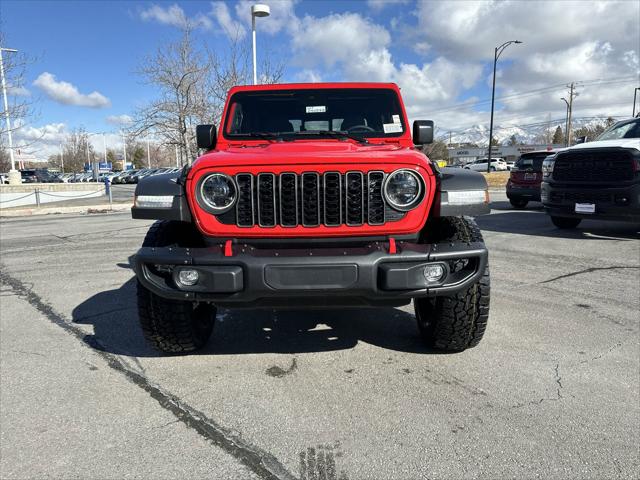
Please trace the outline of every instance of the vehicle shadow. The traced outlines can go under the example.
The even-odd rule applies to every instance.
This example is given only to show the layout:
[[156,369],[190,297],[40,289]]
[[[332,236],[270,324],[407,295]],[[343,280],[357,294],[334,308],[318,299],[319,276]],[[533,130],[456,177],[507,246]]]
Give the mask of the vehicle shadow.
[[[360,341],[391,350],[414,353],[424,353],[437,354],[442,352],[425,347],[419,336],[414,314],[393,308],[345,308],[339,309],[306,310],[240,309],[235,310],[219,309],[213,335],[206,347],[193,354],[206,355],[220,355],[262,353],[300,353],[334,351],[354,348]],[[154,357],[163,355],[148,346],[143,337],[138,322],[136,304],[136,281],[134,277],[117,289],[100,292],[74,308],[73,319],[75,323],[93,325],[93,334],[85,337],[85,342],[93,348],[121,355],[139,357]]]
[[494,212],[490,215],[479,216],[475,219],[481,230],[500,233],[508,233],[556,238],[602,240],[637,240],[640,236],[640,226],[627,223],[584,219],[577,228],[564,230],[554,226],[549,217],[544,211],[541,204],[533,201],[526,209],[515,209],[507,202],[492,202],[491,207]]

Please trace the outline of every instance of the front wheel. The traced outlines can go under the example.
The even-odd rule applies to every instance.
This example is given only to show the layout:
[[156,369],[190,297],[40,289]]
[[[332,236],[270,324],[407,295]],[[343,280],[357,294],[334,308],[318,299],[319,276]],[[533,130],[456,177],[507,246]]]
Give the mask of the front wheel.
[[551,215],[551,219],[552,223],[557,227],[561,229],[572,229],[577,227],[581,222],[581,218],[561,217]]
[[[490,295],[490,277],[488,264],[479,280],[466,289],[451,296],[430,298],[420,298],[414,299],[414,303],[417,325],[423,340],[427,346],[453,352],[461,351],[476,346],[482,338],[486,329],[489,315]],[[440,242],[483,242],[482,235],[474,220],[467,217],[442,217],[434,227],[439,230],[436,234]],[[460,262],[454,262],[454,269],[456,265]]]
[[[139,321],[145,339],[156,349],[166,353],[176,354],[194,351],[204,346],[212,335],[216,314],[216,307],[210,304],[168,299],[159,296],[147,289],[138,280],[137,287],[137,302]],[[164,221],[158,221],[151,226],[143,242],[144,247],[163,247],[172,246],[195,247],[200,246],[201,238],[198,233],[192,225],[178,222]]]

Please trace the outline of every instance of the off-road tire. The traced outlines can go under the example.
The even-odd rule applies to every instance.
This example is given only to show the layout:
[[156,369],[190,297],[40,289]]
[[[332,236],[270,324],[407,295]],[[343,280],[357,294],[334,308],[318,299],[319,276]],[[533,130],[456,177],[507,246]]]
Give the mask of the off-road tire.
[[[206,344],[212,333],[215,321],[216,309],[212,304],[167,299],[154,294],[137,281],[137,299],[139,320],[145,339],[156,349],[166,353],[177,354],[190,352],[201,348]],[[157,221],[149,229],[143,243],[143,247],[158,247],[175,246],[192,247],[201,246],[202,239],[191,224],[167,221]]]
[[574,229],[580,224],[582,219],[578,218],[564,217],[553,216],[552,214],[551,219],[552,223],[557,227],[561,229]]
[[[420,298],[414,299],[415,314],[419,330],[425,344],[430,347],[452,352],[458,352],[476,346],[484,335],[488,322],[490,299],[490,281],[489,266],[487,265],[480,279],[465,290],[452,295],[432,298]],[[438,238],[438,243],[461,242],[483,242],[482,234],[474,220],[469,217],[442,217],[430,222],[428,228],[432,229],[430,235]]]
[[525,207],[529,204],[528,200],[520,199],[509,199],[510,204],[515,208],[520,209],[526,208]]

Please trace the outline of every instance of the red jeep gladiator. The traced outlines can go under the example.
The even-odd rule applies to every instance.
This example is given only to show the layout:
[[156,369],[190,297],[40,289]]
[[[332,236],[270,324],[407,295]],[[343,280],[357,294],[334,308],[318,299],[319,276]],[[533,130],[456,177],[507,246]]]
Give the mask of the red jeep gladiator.
[[197,144],[204,154],[182,172],[148,177],[137,185],[132,217],[155,220],[133,262],[137,277],[139,318],[145,338],[157,349],[177,354],[202,348],[212,333],[217,307],[248,308],[402,306],[414,301],[418,329],[428,346],[457,352],[476,345],[482,339],[488,319],[490,286],[487,249],[472,216],[489,213],[487,185],[480,173],[460,170],[441,173],[418,147],[433,142],[433,121],[414,121],[411,133],[398,86],[388,83],[330,83],[322,84],[285,84],[235,87],[230,90],[219,129],[212,125],[199,125],[196,130]]

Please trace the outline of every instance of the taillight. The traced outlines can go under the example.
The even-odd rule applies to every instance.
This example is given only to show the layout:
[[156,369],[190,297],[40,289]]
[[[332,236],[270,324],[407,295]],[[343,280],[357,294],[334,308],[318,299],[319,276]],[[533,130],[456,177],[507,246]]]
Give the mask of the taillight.
[[633,159],[632,165],[632,169],[634,173],[640,172],[640,158],[637,158],[637,157]]

